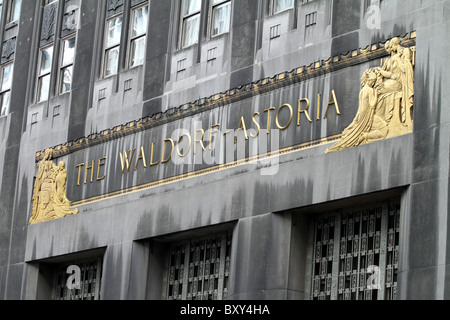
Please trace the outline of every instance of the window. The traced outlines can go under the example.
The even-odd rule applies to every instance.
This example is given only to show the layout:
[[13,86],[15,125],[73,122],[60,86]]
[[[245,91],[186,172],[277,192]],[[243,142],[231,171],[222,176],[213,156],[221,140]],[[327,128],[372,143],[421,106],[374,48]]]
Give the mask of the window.
[[[102,261],[102,257],[92,259],[76,261],[58,265],[56,269],[54,282],[53,297],[54,300],[99,300],[101,295]],[[68,281],[70,276],[77,274],[75,270],[79,271],[79,286],[76,285],[76,279],[72,282]],[[74,286],[71,288],[67,287],[67,282]]]
[[19,20],[20,14],[21,4],[22,0],[11,0],[10,5],[9,17],[8,22],[11,22]]
[[201,0],[183,0],[182,15],[181,47],[184,48],[192,45],[198,43],[200,24]]
[[276,14],[286,10],[290,9],[294,7],[294,0],[272,0],[272,14]]
[[76,52],[76,40],[77,26],[78,22],[76,18],[78,13],[80,0],[60,1],[45,0],[43,3],[41,34],[39,46],[39,55],[37,61],[37,72],[35,102],[38,103],[49,100],[56,94],[63,94],[71,90],[74,71],[74,67]]
[[231,1],[213,0],[212,3],[213,4],[212,11],[212,29],[211,36],[214,36],[228,32],[230,28],[231,12]]
[[199,42],[199,38],[200,34],[204,34],[209,38],[229,32],[231,24],[231,0],[212,0],[208,1],[209,5],[207,12],[208,12],[208,22],[205,26],[205,30],[200,29],[203,24],[200,23],[201,19],[201,13],[203,9],[201,0],[183,0],[181,8],[180,33],[179,48],[185,48],[193,45]]
[[[128,2],[131,7],[126,6],[120,2],[108,2],[106,9],[107,19],[105,23],[105,30],[102,75],[105,78],[116,74],[120,71],[119,67],[132,68],[144,64],[146,49],[146,43],[149,14],[149,1],[137,0]],[[121,40],[127,34],[127,42],[121,45]],[[128,22],[124,25],[124,21]]]
[[73,68],[75,53],[76,37],[71,37],[63,41],[61,58],[60,67],[60,81],[59,85],[61,94],[65,93],[71,90],[73,73]]
[[400,206],[398,201],[389,201],[361,208],[344,210],[319,216],[314,223],[314,237],[311,241],[312,247],[311,253],[310,280],[308,285],[310,293],[309,297],[313,300],[395,300],[397,288],[397,275],[399,248]]
[[38,102],[46,101],[49,97],[51,76],[52,63],[53,51],[53,46],[46,47],[48,48],[41,49],[39,62],[38,77],[37,101]]
[[122,28],[122,16],[118,16],[108,20],[106,24],[105,54],[104,55],[104,75],[105,77],[113,75],[117,73],[118,69],[120,48],[120,43]]
[[1,98],[1,116],[5,116],[9,113],[10,101],[11,93],[10,93],[12,81],[13,69],[13,64],[9,64],[7,65],[2,67],[1,70],[0,96]]
[[131,18],[130,43],[130,54],[129,67],[131,68],[140,65],[144,63],[146,47],[146,38],[148,19],[149,9],[148,5],[131,10],[132,11]]
[[167,280],[164,297],[169,300],[227,300],[229,272],[230,274],[231,238],[231,234],[224,233],[206,238],[196,239],[178,244],[173,245],[170,250],[170,255]]

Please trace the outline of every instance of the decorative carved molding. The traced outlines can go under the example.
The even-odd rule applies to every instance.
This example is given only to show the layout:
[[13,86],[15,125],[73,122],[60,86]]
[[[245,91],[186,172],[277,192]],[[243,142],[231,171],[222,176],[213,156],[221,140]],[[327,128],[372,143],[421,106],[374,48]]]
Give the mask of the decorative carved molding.
[[14,37],[15,38],[11,38],[3,42],[2,53],[2,63],[6,61],[10,60],[11,56],[15,53],[16,43],[16,38]]
[[47,149],[45,152],[44,157],[38,164],[38,171],[35,182],[32,199],[33,201],[32,214],[29,223],[31,225],[64,217],[78,213],[78,209],[73,210],[70,208],[71,204],[66,195],[66,190],[67,174],[64,161],[60,161],[56,166],[52,160],[53,153],[52,149]]
[[41,34],[41,39],[40,37],[41,42],[48,42],[54,36],[56,28],[58,3],[57,1],[46,6],[44,9],[42,25]]

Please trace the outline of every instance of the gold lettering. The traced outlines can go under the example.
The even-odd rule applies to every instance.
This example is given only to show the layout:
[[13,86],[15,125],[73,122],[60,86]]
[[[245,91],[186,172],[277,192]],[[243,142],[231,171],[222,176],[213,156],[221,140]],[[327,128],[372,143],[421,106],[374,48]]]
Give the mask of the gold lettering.
[[150,166],[158,165],[160,161],[158,159],[158,161],[154,163],[153,161],[154,151],[154,143],[152,143],[151,150],[150,162]]
[[106,173],[104,176],[100,177],[100,168],[105,165],[105,162],[107,158],[105,157],[98,159],[97,172],[97,181],[101,181],[101,180],[105,179],[106,175]]
[[249,139],[248,136],[245,121],[243,116],[242,115],[240,123],[237,130],[236,131],[235,139],[235,143],[237,142],[238,134],[240,130],[243,130],[244,132],[245,140],[247,140]]
[[[297,126],[301,126],[300,125],[301,114],[304,113],[309,122],[312,122],[311,117],[310,119],[309,113],[308,111],[310,106],[310,102],[309,99],[305,98],[298,100],[298,113]],[[301,106],[302,102],[306,102],[306,106],[304,110],[301,109]]]
[[85,170],[84,184],[87,184],[87,180],[88,170],[91,170],[91,175],[90,180],[91,184],[93,182],[93,178],[94,170],[93,170],[95,165],[95,161],[93,159],[91,167],[90,165],[89,167],[89,162],[86,163]]
[[136,162],[135,169],[136,172],[138,165],[141,159],[143,162],[144,168],[147,168],[145,157],[145,154],[143,146],[142,148],[141,146],[140,151]]
[[259,136],[260,130],[260,125],[258,121],[257,123],[255,116],[259,116],[260,114],[261,113],[257,112],[253,114],[252,120],[256,126],[257,127],[257,131],[256,135],[254,135],[250,134],[251,137],[254,138]]
[[[162,158],[161,163],[167,163],[171,159],[174,149],[174,141],[172,139],[168,138],[163,141],[163,145]],[[165,150],[166,142],[170,142],[172,146],[171,153],[170,151],[170,156],[166,159],[164,159],[165,154]]]
[[84,163],[80,163],[82,164],[79,164],[75,167],[78,168],[78,175],[77,186],[80,186],[80,181],[81,169],[84,165]]
[[337,114],[339,115],[341,114],[339,108],[335,92],[335,90],[332,90],[325,114],[324,119],[328,118],[327,117],[328,111],[329,111],[329,107],[334,104],[336,109]]
[[321,113],[321,95],[320,92],[317,96],[317,109],[316,120],[320,120],[321,116],[320,111]]
[[125,170],[125,168],[126,166],[128,173],[130,168],[130,163],[131,163],[135,153],[136,149],[133,149],[131,156],[130,158],[130,154],[131,150],[130,150],[126,153],[124,152],[123,156],[121,152],[120,151],[120,156],[122,171],[124,174]]
[[[181,135],[178,141],[177,148],[177,152],[180,157],[185,157],[188,153],[190,150],[192,144],[192,140],[190,135],[186,133],[182,134],[184,135]],[[183,138],[183,136],[186,136],[189,140],[189,145],[185,154],[181,154],[179,147],[180,144]]]
[[[203,144],[204,132],[203,128],[195,131],[194,140],[194,154],[196,154],[196,148],[197,142],[199,142],[203,150],[206,151],[206,149]],[[203,133],[202,134],[200,139],[197,139],[197,133],[199,132]]]
[[272,107],[271,108],[265,109],[264,112],[267,112],[267,134],[270,134],[270,112],[276,108]]
[[[276,124],[278,129],[283,130],[287,129],[291,123],[293,118],[293,110],[291,105],[289,104],[283,104],[278,110],[276,114]],[[286,126],[281,126],[279,122],[279,115],[280,111],[285,107],[288,107],[290,112],[290,115],[289,120]]]
[[219,127],[220,127],[220,124],[216,124],[210,127],[210,133],[209,146],[209,150],[212,150],[212,137],[213,133],[219,133],[219,130],[213,130],[214,128]]

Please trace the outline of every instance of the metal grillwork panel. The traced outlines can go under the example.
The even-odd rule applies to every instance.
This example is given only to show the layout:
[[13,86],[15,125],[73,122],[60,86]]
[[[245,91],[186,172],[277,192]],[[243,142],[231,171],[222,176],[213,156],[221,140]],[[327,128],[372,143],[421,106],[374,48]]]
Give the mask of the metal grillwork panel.
[[[55,276],[55,281],[54,300],[100,300],[102,265],[102,258],[97,258],[92,260],[75,261],[72,263],[60,264],[57,268]],[[80,272],[80,284],[79,289],[75,288],[68,288],[67,281],[73,273],[68,271],[69,266],[75,266],[79,268]]]
[[210,238],[191,241],[173,246],[170,252],[170,258],[166,298],[170,300],[227,300],[228,284],[230,265],[231,237],[227,234],[222,234]]
[[398,202],[387,202],[356,210],[345,210],[341,212],[322,215],[315,220],[315,227],[312,259],[310,299],[316,300],[396,300],[398,257],[400,206]]

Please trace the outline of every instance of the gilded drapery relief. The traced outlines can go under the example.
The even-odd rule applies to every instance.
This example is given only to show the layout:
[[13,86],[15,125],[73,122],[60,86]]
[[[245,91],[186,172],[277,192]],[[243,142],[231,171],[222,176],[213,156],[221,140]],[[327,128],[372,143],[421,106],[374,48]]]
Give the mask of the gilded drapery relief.
[[47,149],[42,160],[38,164],[38,170],[33,191],[33,201],[32,214],[29,223],[30,225],[42,222],[60,218],[78,213],[77,209],[72,210],[70,207],[72,203],[67,199],[66,192],[67,173],[64,161],[60,161],[56,166],[52,160],[51,160],[53,153],[51,149]]
[[361,80],[361,89],[359,97],[359,108],[353,121],[343,132],[338,142],[326,150],[326,152],[337,151],[412,132],[413,124],[412,116],[414,92],[414,80],[413,57],[411,49],[402,47],[399,38],[394,38],[385,43],[385,50],[391,55],[383,62],[382,66],[366,70],[363,74]]

